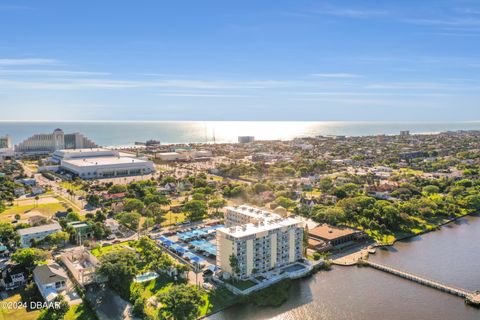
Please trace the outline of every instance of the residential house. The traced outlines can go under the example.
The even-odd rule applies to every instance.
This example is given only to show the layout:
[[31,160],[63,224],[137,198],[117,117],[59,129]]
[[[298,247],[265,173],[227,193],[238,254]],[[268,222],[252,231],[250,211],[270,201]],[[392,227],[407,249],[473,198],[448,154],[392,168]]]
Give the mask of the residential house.
[[33,278],[42,296],[46,302],[51,302],[57,295],[61,293],[67,289],[67,285],[68,277],[66,273],[62,267],[55,263],[51,263],[53,264],[39,265],[33,270]]
[[61,255],[61,260],[71,274],[77,281],[82,286],[96,282],[103,280],[94,273],[99,262],[97,258],[91,254],[88,250],[83,247],[77,247],[76,249],[70,250],[66,252]]
[[54,233],[58,232],[62,230],[61,226],[56,222],[54,223],[35,227],[20,229],[17,231],[20,236],[20,242],[22,247],[30,247],[33,241],[38,241],[42,240],[47,236]]
[[27,274],[25,268],[19,265],[9,265],[1,272],[0,287],[6,291],[10,290],[14,290],[22,287],[27,284]]

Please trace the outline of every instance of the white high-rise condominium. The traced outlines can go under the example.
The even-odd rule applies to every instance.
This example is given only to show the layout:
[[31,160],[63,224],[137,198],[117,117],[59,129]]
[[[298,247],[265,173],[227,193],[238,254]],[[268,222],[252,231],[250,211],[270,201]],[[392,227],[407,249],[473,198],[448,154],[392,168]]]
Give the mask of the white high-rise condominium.
[[[226,208],[225,219],[226,227],[217,230],[217,265],[224,271],[242,278],[247,278],[256,273],[262,273],[294,263],[303,258],[303,235],[304,229],[303,222],[292,218],[284,218],[274,213],[246,206]],[[236,257],[238,264],[238,272],[233,272],[230,260],[231,255]]]

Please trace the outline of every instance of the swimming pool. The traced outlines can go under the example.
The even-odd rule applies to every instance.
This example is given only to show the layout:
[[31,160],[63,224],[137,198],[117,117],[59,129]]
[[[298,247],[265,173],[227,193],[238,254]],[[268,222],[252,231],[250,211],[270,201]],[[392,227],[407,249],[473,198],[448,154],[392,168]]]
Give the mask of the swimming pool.
[[134,280],[134,282],[140,283],[143,282],[149,281],[155,279],[160,276],[155,272],[146,272],[148,273],[141,274],[136,276]]

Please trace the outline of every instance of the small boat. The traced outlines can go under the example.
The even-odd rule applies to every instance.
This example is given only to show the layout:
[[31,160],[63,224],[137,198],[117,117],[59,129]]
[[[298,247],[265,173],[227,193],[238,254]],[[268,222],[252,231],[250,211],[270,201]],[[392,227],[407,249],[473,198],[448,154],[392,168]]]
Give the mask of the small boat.
[[376,252],[376,248],[372,247],[368,247],[368,253],[371,254],[375,254]]

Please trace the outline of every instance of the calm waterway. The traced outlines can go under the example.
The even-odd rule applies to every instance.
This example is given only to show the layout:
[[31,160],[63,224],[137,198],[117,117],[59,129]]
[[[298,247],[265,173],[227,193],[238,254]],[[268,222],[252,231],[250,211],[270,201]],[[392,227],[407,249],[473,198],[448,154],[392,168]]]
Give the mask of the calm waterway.
[[[210,317],[212,320],[235,319],[274,319],[291,320],[295,319],[356,320],[386,319],[393,320],[480,320],[480,310],[464,304],[463,299],[369,268],[347,267],[334,267],[331,271],[319,273],[307,279],[297,281],[291,289],[289,300],[278,308],[270,308],[250,306],[240,306],[232,308]],[[388,250],[379,250],[369,259],[373,261],[386,264],[455,286],[474,291],[480,289],[480,217],[467,217],[454,223],[448,224],[437,231],[413,238],[407,241],[400,242]]]

